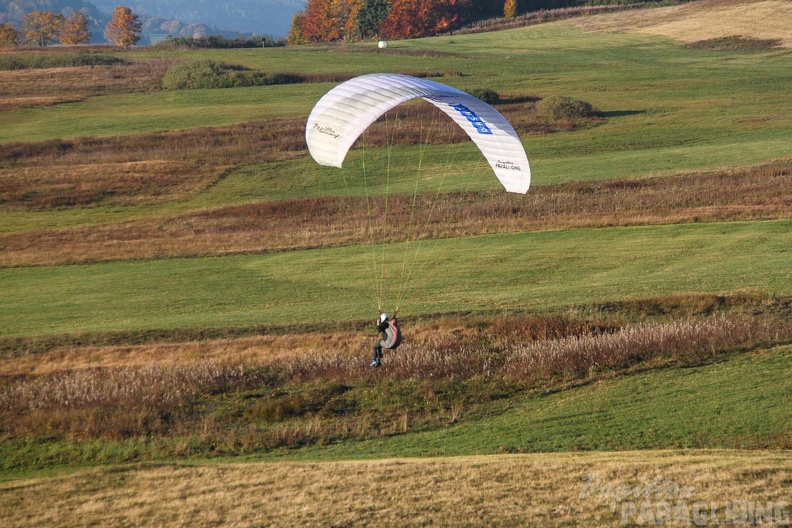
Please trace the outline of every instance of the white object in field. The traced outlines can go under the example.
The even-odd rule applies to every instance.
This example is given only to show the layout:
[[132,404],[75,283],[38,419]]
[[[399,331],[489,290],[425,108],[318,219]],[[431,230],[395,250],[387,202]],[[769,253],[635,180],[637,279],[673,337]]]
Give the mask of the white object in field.
[[378,118],[391,108],[410,100],[419,97],[433,104],[454,120],[470,137],[490,164],[496,176],[507,191],[525,194],[530,186],[530,169],[526,153],[517,133],[506,119],[494,108],[479,99],[457,89],[437,82],[399,74],[371,74],[354,78],[335,87],[322,97],[313,108],[306,125],[306,140],[310,153],[317,163],[340,168],[348,151],[360,135]]
[[380,40],[378,43],[378,48],[380,49],[384,49],[388,47],[388,45],[387,41]]

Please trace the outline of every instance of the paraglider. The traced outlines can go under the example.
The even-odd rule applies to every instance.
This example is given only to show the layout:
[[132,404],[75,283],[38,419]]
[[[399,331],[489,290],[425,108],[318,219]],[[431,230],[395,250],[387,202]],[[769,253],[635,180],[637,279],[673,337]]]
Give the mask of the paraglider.
[[530,186],[530,170],[527,156],[518,135],[511,125],[496,109],[477,98],[462,91],[434,81],[398,74],[371,74],[354,78],[335,87],[322,97],[312,110],[306,125],[306,139],[310,154],[318,164],[341,168],[348,151],[361,134],[378,118],[390,109],[409,100],[420,97],[436,106],[457,123],[470,137],[482,153],[505,189],[510,192],[526,194]]
[[390,319],[387,313],[381,313],[376,326],[379,335],[374,343],[373,350],[373,358],[371,366],[375,368],[381,366],[382,354],[382,349],[395,350],[402,343],[402,334],[396,316]]
[[[432,104],[455,122],[475,144],[506,191],[524,194],[529,190],[531,177],[527,155],[516,131],[500,112],[488,104],[473,96],[455,88],[430,80],[399,74],[370,74],[354,78],[333,88],[318,101],[309,116],[306,126],[306,140],[309,151],[314,160],[321,165],[341,168],[350,149],[357,140],[376,120],[395,107],[419,97]],[[380,336],[374,344],[372,367],[381,366],[382,349],[395,349],[403,339],[395,316],[391,319],[382,312],[376,326]],[[386,282],[387,261],[383,261],[381,282]]]

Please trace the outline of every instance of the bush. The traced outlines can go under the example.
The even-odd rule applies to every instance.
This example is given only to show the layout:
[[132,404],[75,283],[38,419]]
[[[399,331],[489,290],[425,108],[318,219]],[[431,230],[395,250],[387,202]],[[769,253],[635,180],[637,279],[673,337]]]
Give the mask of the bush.
[[498,103],[500,100],[500,95],[496,91],[489,89],[477,88],[470,91],[469,94],[481,100],[490,105]]
[[578,119],[593,116],[595,112],[591,104],[568,97],[560,96],[553,96],[540,100],[536,105],[537,114],[541,117],[552,120]]
[[298,76],[287,74],[270,74],[252,71],[240,66],[230,65],[210,60],[197,60],[175,66],[168,71],[163,78],[161,86],[165,89],[177,90],[192,89],[227,88],[298,83],[304,80]]
[[244,86],[245,71],[241,68],[209,60],[197,60],[175,66],[166,73],[162,81],[163,88],[176,90],[183,89],[224,88]]

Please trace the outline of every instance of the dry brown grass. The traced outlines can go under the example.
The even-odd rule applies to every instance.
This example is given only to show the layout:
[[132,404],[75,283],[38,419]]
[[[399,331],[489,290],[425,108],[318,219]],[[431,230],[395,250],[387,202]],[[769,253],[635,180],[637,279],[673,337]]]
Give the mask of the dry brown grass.
[[119,137],[88,138],[77,138],[69,140],[54,140],[35,143],[12,143],[0,145],[0,168],[14,170],[55,166],[78,166],[100,162],[105,164],[154,161],[159,160],[206,163],[212,165],[239,165],[287,159],[305,152],[304,119],[283,119],[274,121],[252,122],[229,126],[159,132]]
[[792,3],[786,0],[702,0],[674,6],[648,9],[622,11],[618,13],[576,18],[561,22],[565,24],[575,24],[587,31],[630,32],[666,36],[686,43],[739,35],[743,37],[766,40],[776,40],[785,47],[792,47]]
[[650,4],[629,4],[625,5],[602,5],[580,6],[551,9],[543,9],[532,11],[510,18],[502,17],[477,21],[457,30],[457,34],[477,33],[510,29],[546,23],[554,21],[625,10],[645,7]]
[[[45,168],[51,166],[79,166],[100,161],[107,164],[157,160],[166,160],[236,166],[287,159],[307,153],[304,136],[305,119],[279,119],[226,126],[150,133],[119,137],[91,138],[77,138],[69,140],[54,140],[35,143],[12,143],[0,145],[0,168],[12,170],[23,168]],[[402,105],[393,110],[370,128],[365,137],[366,146],[390,146],[396,144],[442,144],[468,141],[467,135],[434,106],[425,103],[420,105]],[[516,96],[498,106],[522,134],[556,131],[596,124],[597,118],[569,121],[549,122],[537,118],[534,106],[536,98]],[[27,94],[16,94],[19,98]]]
[[[611,325],[564,321],[551,335],[537,338],[536,334],[543,322],[541,318],[511,320],[512,325],[496,323],[478,334],[466,335],[447,328],[444,332],[426,333],[417,339],[412,336],[397,351],[387,354],[387,377],[395,379],[430,380],[446,379],[461,380],[482,377],[504,377],[532,387],[563,380],[579,380],[597,376],[599,372],[622,370],[660,359],[694,364],[710,360],[727,351],[752,348],[786,342],[792,339],[792,323],[771,317],[752,318],[724,317],[638,324],[620,328]],[[300,382],[323,380],[347,382],[371,378],[372,374],[359,350],[345,350],[332,347],[322,354],[290,355],[267,363],[293,380]],[[544,320],[551,327],[552,321]]]
[[46,209],[56,207],[70,207],[92,205],[101,203],[112,205],[133,205],[145,203],[154,203],[182,198],[205,187],[216,180],[225,167],[183,162],[151,160],[145,161],[75,165],[57,165],[41,167],[26,167],[15,169],[0,169],[0,196],[6,208]]
[[477,456],[436,459],[397,459],[331,462],[220,464],[189,466],[164,465],[96,469],[61,475],[36,477],[0,483],[0,515],[8,527],[73,526],[366,526],[622,526],[622,509],[647,501],[656,512],[661,503],[682,500],[689,510],[698,501],[720,508],[720,519],[725,519],[725,507],[741,501],[779,504],[786,500],[784,512],[789,517],[789,476],[792,471],[792,458],[787,452],[763,451],[693,450]]
[[159,89],[161,77],[174,63],[173,59],[151,58],[145,59],[128,60],[124,64],[108,66],[90,66],[40,69],[36,68],[7,71],[3,71],[0,77],[0,111],[21,107],[44,106],[66,102],[80,101],[90,96],[127,92],[138,92]]
[[[658,364],[701,364],[731,352],[791,341],[792,327],[788,319],[766,315],[702,317],[626,325],[554,316],[475,318],[423,322],[410,327],[408,339],[397,351],[386,353],[387,369],[374,371],[368,367],[369,336],[354,332],[298,334],[182,343],[103,347],[85,346],[63,347],[50,352],[9,358],[0,362],[0,432],[12,435],[53,435],[84,440],[196,435],[218,449],[265,449],[344,438],[369,438],[394,434],[407,427],[406,418],[357,412],[335,397],[354,386],[408,381],[430,383],[502,383],[521,390],[564,386]],[[207,394],[235,398],[249,390],[258,395],[245,408],[243,421],[239,411],[231,421],[198,411]],[[446,403],[434,397],[421,419],[443,423]],[[244,429],[246,423],[277,422],[291,415],[307,418],[262,429]],[[314,394],[309,391],[288,395],[294,386],[330,388]]]
[[[44,352],[34,344],[26,353],[10,354],[0,361],[0,376],[10,379],[88,369],[142,367],[153,365],[165,367],[201,364],[205,362],[250,365],[275,364],[284,361],[293,361],[315,355],[317,351],[338,350],[345,354],[368,353],[371,337],[369,333],[351,329],[343,331],[325,329],[313,331],[296,331],[275,335],[256,335],[238,338],[187,340],[176,342],[155,341],[139,345],[94,345],[82,343],[61,345]],[[499,344],[551,339],[584,333],[608,331],[617,327],[609,323],[597,323],[584,319],[548,315],[544,316],[457,317],[410,322],[410,339],[416,348],[426,347],[432,342],[434,346],[453,347],[461,340],[477,343],[492,340]],[[86,337],[82,341],[91,341]]]
[[[641,179],[581,183],[536,187],[526,197],[497,192],[448,193],[435,200],[433,196],[420,196],[413,211],[412,197],[389,197],[390,224],[416,227],[391,232],[392,240],[465,236],[529,230],[789,218],[792,213],[792,164],[788,161],[759,168]],[[359,244],[369,240],[371,228],[364,198],[356,199],[326,197],[235,205],[169,217],[107,225],[0,235],[0,266],[48,265],[125,259],[239,253]],[[98,191],[120,184],[118,178],[111,178],[87,197],[105,200],[150,200],[154,198],[146,187],[118,191],[119,196],[109,196]],[[210,166],[203,165],[194,176],[172,190],[179,195],[206,183]],[[22,169],[0,172],[0,195],[9,196]],[[374,211],[384,209],[383,199],[374,199],[372,205]],[[60,193],[38,200],[54,200]],[[169,198],[167,187],[160,199]],[[142,176],[128,181],[147,181]]]

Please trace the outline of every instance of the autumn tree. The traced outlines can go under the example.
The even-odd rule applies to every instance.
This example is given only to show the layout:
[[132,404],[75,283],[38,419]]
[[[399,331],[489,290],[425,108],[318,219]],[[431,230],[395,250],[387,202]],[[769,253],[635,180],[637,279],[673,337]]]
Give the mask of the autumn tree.
[[415,38],[434,35],[453,30],[459,27],[470,19],[471,5],[469,0],[394,0],[390,10],[387,16],[380,25],[380,31],[386,38]]
[[430,34],[435,34],[445,32],[451,32],[459,27],[466,19],[466,14],[469,7],[468,0],[435,0],[434,7],[436,20]]
[[72,15],[64,21],[63,28],[60,35],[60,42],[65,45],[73,45],[86,44],[90,39],[90,33],[88,25],[88,17],[83,13],[79,11],[74,11]]
[[509,18],[514,18],[517,14],[517,6],[518,8],[517,0],[505,0],[503,12],[504,17]]
[[303,44],[304,40],[302,35],[302,31],[301,27],[305,16],[304,12],[300,11],[293,16],[290,30],[287,36],[287,45],[296,45]]
[[346,20],[342,18],[339,8],[339,2],[336,0],[308,0],[301,24],[301,34],[304,41],[313,42],[332,41],[339,40],[343,35]]
[[390,8],[390,4],[389,0],[363,0],[357,14],[357,29],[361,38],[366,39],[379,35],[379,26],[387,15]]
[[436,23],[432,0],[394,0],[388,13],[380,25],[380,33],[385,37],[390,39],[415,38],[428,34]]
[[345,39],[358,39],[360,36],[358,25],[358,16],[361,8],[362,8],[364,0],[337,0],[339,13],[343,21],[342,36]]
[[129,7],[120,6],[115,8],[112,17],[105,30],[104,37],[110,41],[121,47],[127,47],[132,46],[140,40],[142,25],[137,14],[134,14]]
[[19,32],[15,29],[13,25],[9,23],[4,24],[0,23],[0,47],[7,47],[14,46],[18,45],[20,39]]
[[57,41],[65,20],[63,14],[44,11],[34,11],[25,16],[23,20],[23,31],[24,39],[27,43],[44,47]]

